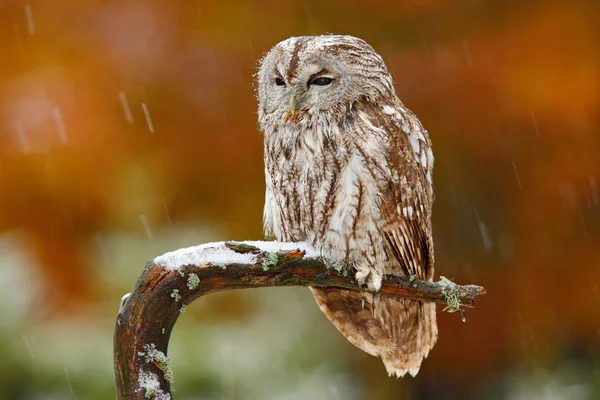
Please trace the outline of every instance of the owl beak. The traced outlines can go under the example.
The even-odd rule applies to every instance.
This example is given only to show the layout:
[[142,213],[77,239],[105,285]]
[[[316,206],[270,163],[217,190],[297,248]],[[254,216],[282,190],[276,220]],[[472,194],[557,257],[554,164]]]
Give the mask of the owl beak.
[[294,115],[296,110],[296,106],[297,104],[295,96],[293,92],[290,94],[289,103],[289,111],[291,115]]

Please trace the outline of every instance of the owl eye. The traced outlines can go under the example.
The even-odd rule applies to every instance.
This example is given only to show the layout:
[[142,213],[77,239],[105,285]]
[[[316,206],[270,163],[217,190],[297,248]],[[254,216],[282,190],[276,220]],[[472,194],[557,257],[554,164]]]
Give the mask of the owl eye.
[[333,80],[332,78],[324,77],[319,77],[310,82],[310,84],[312,84],[320,86],[325,86],[331,84]]
[[278,86],[284,86],[285,84],[284,80],[282,78],[278,77],[275,80],[275,84]]

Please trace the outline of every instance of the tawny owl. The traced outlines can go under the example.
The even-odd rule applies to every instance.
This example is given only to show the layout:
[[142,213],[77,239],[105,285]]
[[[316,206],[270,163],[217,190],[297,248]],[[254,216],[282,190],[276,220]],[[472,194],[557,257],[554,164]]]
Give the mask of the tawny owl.
[[[264,232],[282,241],[307,241],[320,251],[324,258],[356,272],[357,280],[375,290],[380,289],[383,274],[411,275],[421,280],[433,280],[434,260],[431,226],[433,156],[428,135],[415,115],[404,106],[395,93],[391,77],[381,57],[363,40],[351,36],[327,35],[310,37],[293,37],[279,43],[263,58],[258,74],[259,121],[265,137],[266,197],[264,211]],[[434,304],[333,288],[311,288],[321,310],[351,343],[372,355],[381,357],[390,375],[402,376],[407,372],[414,376],[438,338]]]

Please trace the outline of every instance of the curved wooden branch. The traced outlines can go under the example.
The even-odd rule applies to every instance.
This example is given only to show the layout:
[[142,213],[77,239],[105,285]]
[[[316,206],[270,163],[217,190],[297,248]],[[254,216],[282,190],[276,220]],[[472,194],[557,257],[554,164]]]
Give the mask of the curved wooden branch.
[[[117,394],[117,399],[171,399],[171,374],[166,356],[170,335],[177,318],[189,303],[204,295],[224,290],[276,286],[332,286],[361,291],[370,291],[355,282],[353,273],[334,267],[330,267],[312,250],[301,243],[251,242],[219,242],[179,250],[150,260],[131,293],[123,297],[116,323],[114,337],[114,364]],[[444,304],[449,312],[474,306],[474,298],[486,292],[483,287],[471,285],[463,286],[457,285],[444,278],[439,282],[424,282],[405,277],[386,275],[379,293]]]

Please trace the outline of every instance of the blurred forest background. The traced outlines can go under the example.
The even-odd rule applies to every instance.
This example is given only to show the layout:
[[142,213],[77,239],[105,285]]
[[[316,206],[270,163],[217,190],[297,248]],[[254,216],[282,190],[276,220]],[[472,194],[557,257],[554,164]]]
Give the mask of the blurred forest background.
[[291,288],[239,291],[208,296],[192,304],[176,325],[170,348],[177,399],[586,399],[600,399],[600,198],[599,1],[376,0],[372,1],[219,1],[1,0],[0,5],[0,399],[113,399],[112,332],[120,297],[132,288],[148,258],[185,246],[226,239],[260,239],[263,196],[262,136],[257,128],[253,78],[259,60],[270,47],[289,36],[342,32],[364,38],[382,55],[392,73],[399,96],[430,132],[436,156],[434,222],[437,274],[485,286],[489,291],[462,323],[460,315],[439,312],[440,339],[416,378],[389,379],[380,361],[351,346],[321,314],[307,289]]

